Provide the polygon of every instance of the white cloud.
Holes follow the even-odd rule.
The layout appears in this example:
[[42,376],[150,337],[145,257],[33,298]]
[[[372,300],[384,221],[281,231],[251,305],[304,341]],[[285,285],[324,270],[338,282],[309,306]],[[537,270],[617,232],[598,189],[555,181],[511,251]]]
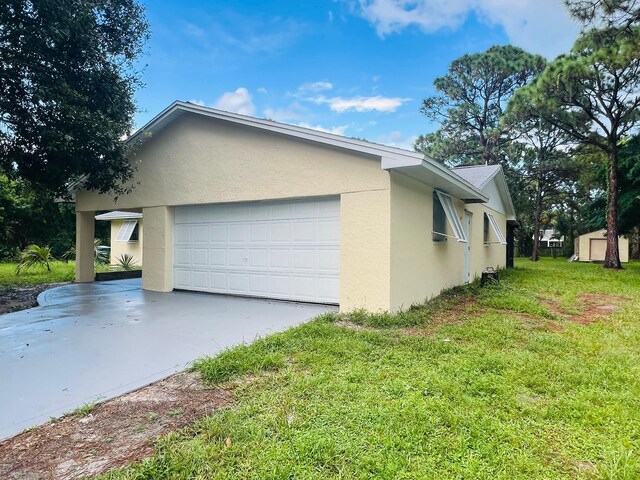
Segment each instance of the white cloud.
[[187,102],[190,103],[195,104],[201,106],[205,106],[206,104],[205,102],[201,100],[192,99]]
[[266,108],[263,113],[266,118],[277,121],[284,122],[298,121],[302,120],[308,116],[308,110],[297,101],[284,108]]
[[552,57],[569,50],[579,31],[579,25],[571,20],[561,0],[358,0],[357,4],[352,2],[357,12],[374,26],[378,34],[383,37],[411,26],[416,26],[429,34],[442,29],[455,29],[461,26],[470,14],[475,13],[481,21],[489,25],[502,27],[512,43],[530,51]]
[[334,18],[333,12],[331,11],[329,11],[328,14],[328,18],[329,22],[333,22]]
[[267,94],[268,92],[268,91],[265,87],[261,87],[257,89],[258,92],[263,94]]
[[313,125],[303,122],[297,124],[298,126],[315,130],[323,132],[328,133],[344,136],[346,131],[349,127],[348,125],[336,126],[332,127],[328,129],[323,127],[320,125]]
[[252,96],[246,88],[241,87],[232,92],[225,92],[214,104],[214,108],[231,112],[239,113],[240,114],[253,116],[256,112],[256,108],[252,100]]
[[348,111],[365,112],[369,111],[392,112],[398,109],[404,102],[411,100],[407,98],[375,96],[371,97],[358,96],[349,98],[339,97],[328,98],[321,96],[309,99],[307,99],[319,104],[328,104],[331,110],[339,113],[343,113]]
[[413,146],[417,138],[417,135],[408,136],[403,133],[399,131],[395,131],[380,136],[374,141],[381,144],[409,150],[413,150]]
[[310,82],[302,84],[298,89],[298,92],[309,92],[316,93],[321,91],[325,91],[333,89],[333,85],[331,82],[321,81],[316,82]]

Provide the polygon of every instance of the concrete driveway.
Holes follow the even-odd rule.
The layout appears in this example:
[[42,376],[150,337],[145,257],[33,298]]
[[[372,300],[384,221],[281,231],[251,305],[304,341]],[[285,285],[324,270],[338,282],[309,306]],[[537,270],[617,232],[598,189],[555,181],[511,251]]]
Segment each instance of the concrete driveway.
[[0,439],[11,436],[29,427],[40,424],[89,402],[111,398],[140,387],[184,369],[198,356],[215,354],[224,349],[304,322],[335,307],[186,292],[157,293],[142,290],[140,279],[84,284],[72,284],[46,291],[39,297],[40,307],[0,316]]

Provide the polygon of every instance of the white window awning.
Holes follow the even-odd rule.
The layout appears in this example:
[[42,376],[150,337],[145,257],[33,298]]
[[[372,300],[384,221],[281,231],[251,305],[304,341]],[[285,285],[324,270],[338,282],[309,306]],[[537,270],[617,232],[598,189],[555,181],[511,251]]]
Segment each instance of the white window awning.
[[123,222],[123,223],[116,237],[116,241],[120,241],[125,242],[130,241],[132,235],[134,231],[137,224],[137,220],[127,220]]
[[497,222],[494,216],[490,213],[484,212],[487,217],[498,239],[500,244],[504,245],[508,244],[507,243],[506,239]]
[[441,203],[448,221],[451,227],[455,237],[460,242],[467,242],[466,234],[460,220],[457,215],[457,212],[453,203],[452,197],[445,193],[444,192],[436,191],[438,198]]

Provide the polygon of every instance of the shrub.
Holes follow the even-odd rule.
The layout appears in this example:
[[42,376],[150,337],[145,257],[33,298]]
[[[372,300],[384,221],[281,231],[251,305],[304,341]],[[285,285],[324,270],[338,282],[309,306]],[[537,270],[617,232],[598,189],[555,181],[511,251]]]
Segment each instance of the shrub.
[[51,271],[50,265],[50,261],[54,259],[51,253],[51,248],[47,246],[43,247],[34,244],[26,247],[21,253],[19,262],[16,270],[16,274],[20,274],[23,270],[27,270],[34,267],[44,268],[46,267],[47,271]]
[[135,259],[133,255],[128,254],[124,253],[126,254],[123,254],[118,257],[116,262],[118,266],[124,270],[131,270],[135,269],[136,265],[135,264]]

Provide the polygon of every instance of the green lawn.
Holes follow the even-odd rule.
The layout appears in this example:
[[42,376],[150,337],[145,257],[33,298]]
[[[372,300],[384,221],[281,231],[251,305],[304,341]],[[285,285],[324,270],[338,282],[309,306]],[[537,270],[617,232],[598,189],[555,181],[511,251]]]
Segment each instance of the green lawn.
[[33,285],[37,284],[66,282],[74,280],[74,274],[75,262],[70,262],[66,263],[59,261],[54,261],[50,263],[51,268],[50,272],[45,269],[35,267],[22,272],[20,275],[16,275],[16,271],[17,263],[11,262],[0,263],[0,286]]
[[[435,303],[401,315],[367,315],[360,312],[350,317],[360,328],[335,315],[327,315],[308,324],[198,362],[196,367],[210,383],[226,383],[235,389],[235,404],[161,440],[155,457],[102,477],[110,479],[289,479],[373,478],[378,479],[535,479],[580,478],[638,479],[640,470],[640,264],[631,264],[623,271],[604,271],[600,266],[545,259],[537,264],[518,260],[517,269],[503,273],[500,285],[482,289],[475,285],[450,292]],[[584,308],[583,294],[623,295],[629,297],[611,317],[584,325],[558,316],[558,308],[577,314]]]

